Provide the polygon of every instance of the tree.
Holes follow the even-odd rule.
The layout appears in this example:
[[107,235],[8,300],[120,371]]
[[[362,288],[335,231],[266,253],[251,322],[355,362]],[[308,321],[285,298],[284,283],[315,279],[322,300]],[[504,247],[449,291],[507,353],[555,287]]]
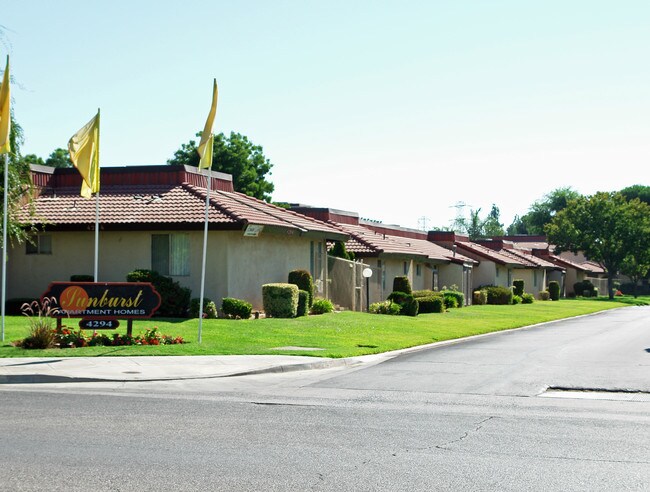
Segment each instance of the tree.
[[24,156],[23,155],[22,160],[29,165],[35,164],[36,165],[45,165],[45,163],[42,158],[37,156],[34,154],[28,154]]
[[559,188],[545,195],[543,199],[537,201],[532,204],[528,212],[520,219],[519,230],[525,229],[525,234],[538,235],[544,234],[544,228],[558,212],[566,208],[568,202],[579,197],[579,193],[570,187]]
[[[10,141],[11,151],[8,156],[9,165],[8,172],[8,187],[9,193],[7,198],[8,206],[7,229],[7,236],[10,241],[21,243],[29,239],[30,235],[33,231],[17,221],[16,216],[21,206],[32,201],[32,188],[29,164],[21,155],[20,148],[24,141],[23,129],[15,119],[12,111],[11,118]],[[0,200],[4,200],[4,180],[0,178]],[[4,175],[5,158],[0,156],[0,174]],[[0,205],[0,218],[4,212]]]
[[469,219],[465,217],[460,216],[456,218],[452,228],[458,232],[467,234],[470,240],[474,240],[494,236],[500,236],[504,235],[503,225],[499,221],[500,212],[497,206],[493,204],[490,212],[485,219],[481,219],[480,214],[481,208],[475,210],[471,209]]
[[569,251],[576,253],[580,250],[588,258],[601,264],[607,272],[609,297],[613,298],[613,283],[615,275],[623,268],[627,257],[631,256],[641,262],[650,244],[650,208],[638,200],[628,202],[621,193],[600,192],[590,197],[581,196],[568,202],[566,207],[555,215],[545,229],[549,242],[556,245],[556,252]]
[[70,158],[68,149],[58,148],[53,151],[45,162],[45,165],[57,168],[64,168],[73,167],[73,164]]
[[[275,185],[266,180],[266,175],[271,174],[270,170],[273,166],[269,159],[264,156],[262,146],[253,144],[247,137],[232,131],[229,137],[225,137],[223,133],[216,135],[214,139],[212,170],[232,174],[235,191],[269,202]],[[175,152],[174,157],[168,160],[168,164],[173,165],[177,164],[197,166],[200,160],[197,151],[197,144],[193,139],[186,144],[182,144],[181,148]]]
[[624,259],[621,265],[621,272],[629,277],[633,284],[633,295],[637,298],[637,287],[639,282],[650,274],[650,205],[637,198],[629,201],[629,210],[631,223],[633,227],[630,240],[633,243],[631,249]]
[[503,224],[499,222],[500,216],[500,211],[498,207],[494,204],[493,204],[490,212],[483,223],[483,233],[486,237],[499,236],[503,236],[505,232],[503,228]]
[[619,192],[629,201],[634,200],[632,199],[637,198],[643,202],[650,205],[650,186],[638,185],[634,185],[625,188]]

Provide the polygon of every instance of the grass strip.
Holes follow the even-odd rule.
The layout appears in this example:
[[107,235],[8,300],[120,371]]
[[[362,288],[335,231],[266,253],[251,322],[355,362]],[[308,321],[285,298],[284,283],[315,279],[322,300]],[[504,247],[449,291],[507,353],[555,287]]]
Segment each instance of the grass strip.
[[[454,309],[442,314],[425,314],[414,317],[375,315],[350,311],[290,319],[228,320],[223,319],[203,320],[202,344],[197,343],[198,319],[170,319],[158,318],[134,321],[134,334],[157,326],[162,334],[183,337],[188,343],[180,345],[154,346],[90,347],[67,349],[27,350],[14,347],[10,342],[26,337],[29,332],[28,319],[20,316],[6,317],[6,342],[0,342],[0,357],[150,356],[173,355],[179,356],[196,355],[264,355],[275,354],[338,358],[373,354],[446,340],[509,329],[621,307],[627,304],[641,304],[650,302],[650,297],[633,301],[621,299],[614,302],[601,299],[573,299],[504,306],[472,306]],[[76,330],[78,319],[69,319],[65,324]],[[319,348],[323,350],[302,350],[298,347]],[[277,350],[278,347],[293,347],[285,350]],[[119,333],[126,333],[126,328],[120,329]]]

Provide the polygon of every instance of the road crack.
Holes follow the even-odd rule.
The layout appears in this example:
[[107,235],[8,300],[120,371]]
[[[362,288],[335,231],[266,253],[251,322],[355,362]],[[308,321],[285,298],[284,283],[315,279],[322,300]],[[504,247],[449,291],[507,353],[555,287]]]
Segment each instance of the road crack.
[[437,449],[448,450],[448,447],[452,445],[462,441],[467,438],[471,434],[477,432],[482,428],[485,423],[492,419],[497,418],[493,416],[490,416],[476,423],[474,428],[470,429],[458,438],[435,446]]

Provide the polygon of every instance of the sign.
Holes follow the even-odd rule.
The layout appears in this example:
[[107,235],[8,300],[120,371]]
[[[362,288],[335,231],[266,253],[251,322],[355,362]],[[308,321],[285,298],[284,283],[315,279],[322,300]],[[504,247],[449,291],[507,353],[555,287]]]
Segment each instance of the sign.
[[47,290],[42,297],[54,297],[60,312],[54,317],[61,318],[82,318],[90,320],[138,319],[151,318],[160,305],[162,299],[151,283],[139,282],[126,282],[122,283],[114,282],[99,283],[85,282],[54,282],[49,285]]
[[258,237],[262,231],[263,231],[264,227],[263,225],[252,224],[248,224],[244,232],[244,236],[247,237]]
[[91,329],[95,330],[100,329],[106,329],[111,330],[115,329],[119,327],[119,320],[107,320],[87,319],[83,319],[79,321],[79,327],[83,329]]

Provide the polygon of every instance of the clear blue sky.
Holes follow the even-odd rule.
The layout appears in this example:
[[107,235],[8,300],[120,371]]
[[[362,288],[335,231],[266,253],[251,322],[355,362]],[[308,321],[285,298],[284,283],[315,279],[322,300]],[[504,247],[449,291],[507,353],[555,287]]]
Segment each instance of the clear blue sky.
[[262,147],[273,164],[274,199],[355,211],[368,218],[415,228],[423,215],[431,226],[447,226],[457,212],[453,205],[462,201],[485,215],[494,202],[501,210],[502,223],[509,225],[514,215],[526,213],[531,203],[557,187],[570,186],[584,194],[617,190],[633,184],[650,185],[650,4],[647,0],[479,1],[194,1],[113,0],[109,2],[12,0],[0,2],[4,30],[2,54],[11,54],[15,116],[26,132],[23,152],[46,157],[57,147],[66,147],[69,137],[102,108],[101,166],[163,164],[203,126],[209,109],[213,77],[221,89],[214,132],[240,132]]

